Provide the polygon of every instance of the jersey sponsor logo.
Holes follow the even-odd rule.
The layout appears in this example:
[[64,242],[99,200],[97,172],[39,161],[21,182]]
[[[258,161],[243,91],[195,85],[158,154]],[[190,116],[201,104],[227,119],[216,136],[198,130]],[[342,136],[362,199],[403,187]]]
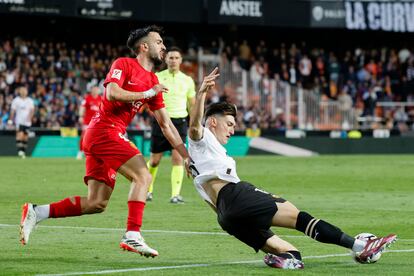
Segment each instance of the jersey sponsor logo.
[[114,78],[118,79],[119,80],[121,79],[122,71],[123,70],[118,69],[114,69],[114,70],[111,77]]
[[123,133],[118,133],[119,137],[125,141],[128,142],[129,142],[131,141],[122,134]]
[[138,112],[138,111],[143,104],[144,103],[139,100],[138,100],[132,103],[133,109],[134,112]]

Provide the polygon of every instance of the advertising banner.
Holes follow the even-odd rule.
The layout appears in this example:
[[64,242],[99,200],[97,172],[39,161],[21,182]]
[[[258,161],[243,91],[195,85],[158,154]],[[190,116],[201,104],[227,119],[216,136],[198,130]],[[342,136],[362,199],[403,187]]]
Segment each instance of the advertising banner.
[[203,0],[181,0],[177,1],[165,0],[137,1],[123,0],[22,0],[0,0],[0,13],[15,14],[52,15],[60,16],[79,17],[109,20],[112,19],[130,19],[143,21],[162,22],[180,22],[199,23],[201,22],[204,9]]
[[410,1],[395,1],[391,2],[385,1],[345,1],[346,21],[346,28],[352,30],[370,30],[379,31],[402,32],[414,32],[414,2]]
[[279,1],[269,0],[208,0],[208,5],[207,9],[208,17],[208,23],[215,24],[228,24],[251,25],[280,26],[307,27],[309,26],[309,15],[308,11],[310,2],[306,1],[278,0]]
[[37,0],[0,0],[0,13],[21,14],[28,14],[51,15],[62,15],[64,16],[68,15],[72,15],[76,5],[75,1],[59,1]]
[[150,22],[164,22],[218,24],[228,24],[262,26],[292,27],[305,28],[335,28],[355,30],[366,30],[396,32],[414,32],[414,0],[401,1],[379,0],[374,1],[364,0],[347,0],[343,1],[319,0],[179,0],[175,1],[167,0],[135,1],[127,0],[0,0],[0,13],[7,14],[26,14],[75,17],[92,18],[108,20],[134,20]]
[[310,27],[335,28],[345,28],[345,17],[346,13],[343,1],[311,1],[310,12],[311,13],[310,20]]

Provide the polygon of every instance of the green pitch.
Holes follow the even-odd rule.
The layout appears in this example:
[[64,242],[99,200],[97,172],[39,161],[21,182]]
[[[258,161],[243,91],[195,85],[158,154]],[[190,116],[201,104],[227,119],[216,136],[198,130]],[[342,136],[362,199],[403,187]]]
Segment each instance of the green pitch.
[[380,235],[396,232],[400,238],[377,264],[363,265],[354,263],[343,248],[319,243],[294,230],[272,228],[275,232],[298,247],[304,256],[305,270],[301,272],[275,270],[267,267],[262,261],[263,253],[256,254],[253,250],[222,231],[216,221],[215,215],[197,194],[190,180],[185,180],[182,194],[187,202],[182,205],[169,204],[170,190],[170,161],[166,158],[161,165],[154,191],[154,201],[147,204],[144,217],[143,234],[148,244],[159,251],[160,256],[154,259],[147,259],[136,254],[119,250],[118,244],[123,233],[127,214],[126,202],[129,184],[120,176],[106,213],[73,218],[47,220],[32,233],[28,246],[22,246],[18,240],[18,224],[20,220],[20,206],[27,201],[42,204],[59,200],[70,195],[85,195],[87,190],[82,181],[84,170],[84,162],[70,159],[34,159],[0,158],[1,177],[0,202],[0,275],[29,275],[46,274],[81,275],[106,272],[110,275],[223,275],[256,275],[298,273],[309,275],[412,275],[414,262],[414,157],[409,155],[389,156],[355,156],[327,156],[310,158],[248,157],[238,160],[238,173],[241,178],[293,202],[297,207],[334,224],[353,236],[364,231]]

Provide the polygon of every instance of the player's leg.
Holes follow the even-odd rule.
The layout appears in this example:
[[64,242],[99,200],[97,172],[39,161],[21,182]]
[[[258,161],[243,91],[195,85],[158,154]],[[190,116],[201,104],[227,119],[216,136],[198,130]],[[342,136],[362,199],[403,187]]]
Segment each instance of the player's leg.
[[153,192],[154,184],[156,180],[158,169],[159,164],[165,151],[170,150],[170,146],[167,140],[164,136],[161,129],[158,124],[154,117],[152,118],[151,125],[152,132],[151,139],[150,151],[151,153],[149,162],[147,164],[148,169],[152,177],[152,181],[151,181],[147,197],[147,201],[151,201],[153,198]]
[[171,182],[171,198],[170,202],[173,203],[183,203],[184,201],[180,194],[183,180],[184,172],[183,160],[181,156],[176,150],[172,150],[172,161]]
[[147,245],[144,240],[140,232],[142,224],[144,210],[148,189],[151,182],[151,175],[148,170],[143,155],[137,154],[122,165],[118,170],[118,172],[125,176],[127,179],[131,180],[131,184],[128,199],[128,215],[126,232],[120,243],[121,248],[138,253],[147,257],[151,256],[152,257],[158,256],[158,252]]
[[18,156],[24,158],[24,154],[23,139],[23,131],[20,130],[20,126],[16,126],[16,145]]
[[261,250],[268,253],[264,260],[266,264],[272,267],[286,269],[298,269],[303,268],[303,264],[301,260],[300,254],[294,246],[278,237],[269,229],[271,225],[270,222],[277,211],[275,203],[275,198],[270,194],[246,182],[240,182],[236,184],[229,183],[221,188],[216,204],[217,214],[217,221],[224,230],[252,248],[257,252]]
[[28,127],[24,127],[23,131],[20,133],[22,133],[21,140],[23,155],[22,157],[25,158],[27,154],[28,141],[29,137],[28,133],[29,129]]
[[[296,229],[302,232],[306,235],[320,242],[334,244],[342,246],[346,248],[352,249],[356,241],[353,237],[351,237],[343,232],[337,227],[323,220],[315,218],[306,212],[300,211],[291,203],[287,201],[280,200],[280,201],[276,203],[278,209],[272,220],[272,225],[277,226],[294,229]],[[364,246],[364,244],[360,245],[355,246]]]
[[83,141],[84,139],[86,126],[82,126],[81,135],[80,134],[79,145],[79,150],[76,157],[77,160],[81,160],[83,157]]
[[30,235],[36,224],[40,223],[40,222],[49,218],[58,218],[78,216],[103,212],[107,204],[112,193],[112,188],[103,182],[92,179],[88,180],[88,197],[74,196],[68,197],[60,201],[43,205],[35,205],[31,203],[26,203],[23,205],[23,209],[20,228],[20,240],[23,245],[27,244]]
[[264,262],[271,267],[285,269],[303,269],[304,266],[301,255],[297,248],[288,242],[282,239],[276,235],[274,235],[267,239],[265,245],[260,249],[267,253],[264,258]]
[[266,253],[278,254],[290,251],[298,251],[298,249],[288,242],[282,239],[276,235],[271,236],[266,242],[266,244],[260,249]]
[[81,197],[81,214],[91,214],[104,212],[106,208],[110,198],[114,189],[107,185],[103,182],[92,179],[88,180],[88,197]]
[[345,233],[339,228],[323,220],[315,218],[306,212],[298,210],[294,205],[287,201],[283,202],[277,202],[277,206],[278,210],[272,220],[272,225],[289,228],[296,229],[302,232],[313,239],[323,243],[335,244],[352,250],[360,256],[362,255],[363,260],[370,258],[374,255],[379,253],[396,240],[396,235],[392,234],[385,237],[382,237],[369,242],[360,239],[356,239]]
[[[265,256],[264,261],[267,265],[275,268],[290,269],[303,269],[304,266],[301,255],[298,249],[290,243],[282,239],[276,235],[274,235],[267,239],[265,245],[260,249],[268,254]],[[283,214],[284,212],[278,216],[281,221],[282,219],[284,225],[277,225],[279,226],[286,227],[293,222],[289,222],[290,217],[284,217],[280,218]],[[274,200],[279,202],[285,200],[280,198],[275,198],[272,196]],[[288,206],[290,204],[292,208],[292,212],[295,207],[287,202],[286,202]],[[273,217],[274,218],[279,212],[278,208],[276,212]]]
[[[163,152],[159,152],[155,153],[151,152],[150,159],[147,164],[148,169],[150,174],[151,174],[152,179],[149,187],[147,196],[147,200],[150,201],[153,199],[153,186],[157,177],[158,167],[161,161],[163,154]],[[153,148],[153,143],[151,147]]]
[[[170,203],[185,203],[181,195],[180,196],[183,179],[184,174],[184,170],[183,159],[179,153],[171,147],[172,151],[172,160],[171,183],[171,198]],[[185,145],[186,142],[188,129],[187,126],[187,122],[185,118],[179,118],[177,119],[171,119],[174,125],[179,133],[182,140]]]

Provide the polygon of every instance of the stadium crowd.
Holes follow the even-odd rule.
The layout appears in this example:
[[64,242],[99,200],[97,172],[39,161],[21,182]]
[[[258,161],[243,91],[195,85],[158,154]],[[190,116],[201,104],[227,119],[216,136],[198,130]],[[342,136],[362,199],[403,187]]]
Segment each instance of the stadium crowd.
[[[212,42],[211,53],[221,55],[222,60],[231,64],[233,72],[243,69],[248,71],[252,86],[256,93],[265,93],[271,79],[284,82],[296,87],[317,91],[321,96],[321,100],[338,101],[342,107],[349,106],[355,108],[361,117],[377,118],[382,121],[381,127],[396,128],[403,131],[414,127],[414,54],[412,50],[406,47],[397,48],[387,47],[368,48],[350,47],[332,49],[317,47],[309,47],[305,42],[288,44],[282,43],[275,47],[270,47],[265,40],[261,40],[255,45],[249,45],[248,40],[243,40],[240,44],[236,42],[226,43],[221,40]],[[248,114],[254,111],[254,116],[246,115],[256,121],[262,126],[280,127],[279,120],[271,116],[258,107],[248,107]],[[389,103],[390,107],[384,106],[377,103]],[[405,106],[395,103],[404,102]]]
[[[294,44],[282,43],[275,47],[268,45],[265,40],[261,40],[255,45],[250,45],[248,41],[226,43],[220,39],[204,47],[204,52],[219,55],[221,60],[231,65],[232,72],[247,70],[253,89],[258,90],[266,89],[271,78],[291,85],[319,91],[326,99],[339,101],[342,105],[350,105],[361,111],[361,116],[373,116],[382,118],[388,128],[396,127],[410,129],[414,126],[414,55],[411,48],[356,48],[343,50],[308,47],[306,43]],[[129,55],[126,47],[100,43],[86,43],[78,47],[69,46],[66,42],[49,42],[18,38],[0,41],[0,129],[6,129],[10,113],[10,104],[15,95],[15,88],[21,84],[28,85],[29,95],[35,102],[36,110],[33,123],[33,127],[58,128],[62,126],[79,127],[78,110],[83,96],[90,87],[101,84],[112,62],[116,57]],[[284,128],[285,124],[282,112],[273,116],[258,105],[238,107],[241,111],[238,120],[238,130],[255,125],[262,129],[273,128]],[[183,71],[196,78],[196,49],[189,44],[186,54],[192,62],[183,63]],[[240,105],[232,93],[224,88],[217,90],[207,102],[216,102],[220,100],[227,100]],[[130,124],[132,129],[150,129],[150,115],[145,111]],[[380,108],[376,105],[381,102],[407,102],[409,107],[393,108]]]

